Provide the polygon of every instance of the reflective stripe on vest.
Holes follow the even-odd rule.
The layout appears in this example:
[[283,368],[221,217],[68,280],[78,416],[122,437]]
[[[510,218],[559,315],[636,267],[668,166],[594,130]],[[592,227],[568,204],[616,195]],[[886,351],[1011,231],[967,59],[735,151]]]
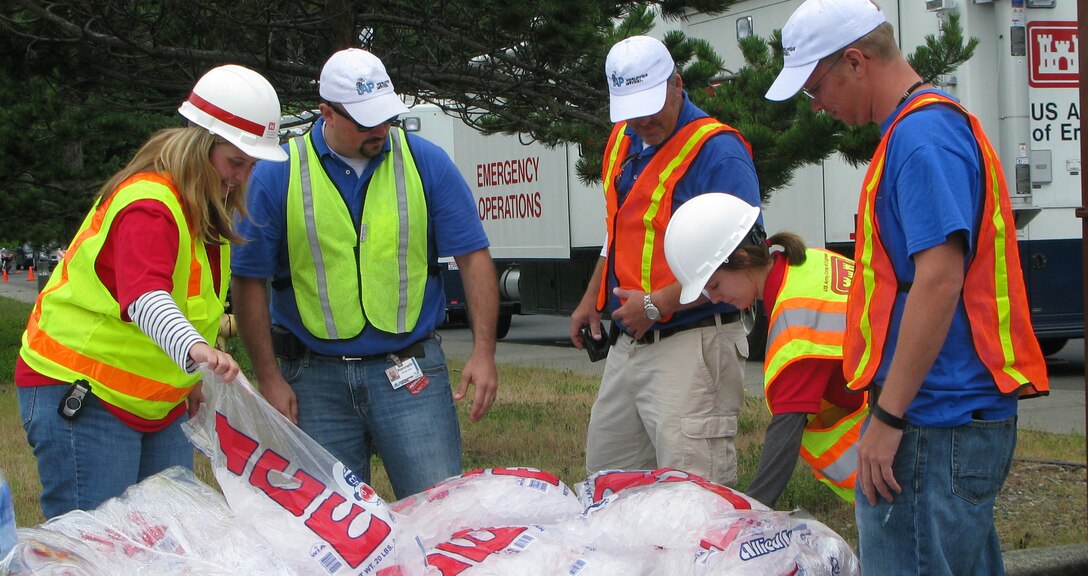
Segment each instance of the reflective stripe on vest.
[[[807,359],[841,360],[843,337],[846,321],[846,304],[853,273],[853,262],[829,250],[807,249],[805,263],[785,267],[781,286],[768,320],[769,326],[764,369],[765,397],[769,401],[778,378],[786,367],[796,361]],[[824,400],[819,417],[811,418],[802,435],[801,456],[812,466],[815,476],[828,485],[841,497],[853,501],[853,485],[856,469],[856,453],[854,449],[862,421],[867,413],[865,406],[851,414]],[[821,425],[830,422],[830,427]]]
[[[849,413],[829,402],[823,402],[820,414],[811,418],[803,433],[800,455],[812,467],[815,477],[830,487],[837,495],[850,502],[854,501],[857,461],[856,445],[860,437],[862,424],[868,415],[867,402],[863,400],[861,406],[853,412]],[[823,425],[829,420],[833,423],[829,426]]]
[[427,278],[427,208],[422,183],[406,138],[399,128],[390,128],[391,148],[387,158],[374,172],[367,186],[358,230],[340,193],[323,168],[309,135],[291,139],[291,174],[288,195],[288,249],[293,289],[301,318],[308,331],[320,339],[349,339],[358,335],[368,322],[380,330],[391,333],[406,333],[414,329],[421,311]]
[[185,219],[177,191],[170,180],[158,174],[138,174],[122,183],[116,192],[98,203],[82,224],[47,290],[41,293],[29,320],[20,355],[31,368],[48,377],[67,382],[82,378],[88,380],[97,398],[146,420],[160,420],[184,399],[200,376],[187,374],[160,348],[133,323],[122,321],[120,305],[97,276],[95,265],[115,219],[122,209],[134,202],[149,199],[161,202],[170,210],[178,226],[179,242],[171,296],[185,316],[208,342],[213,342],[218,331],[229,281],[230,251],[228,242],[221,246],[220,286],[217,295],[211,274],[205,273],[209,264],[204,246],[198,247]]
[[924,94],[906,105],[885,133],[871,162],[859,202],[857,241],[855,253],[858,280],[851,291],[848,310],[848,334],[844,347],[844,367],[850,388],[860,389],[869,385],[880,367],[898,287],[898,280],[880,237],[879,224],[876,220],[875,203],[886,159],[887,146],[896,126],[907,115],[925,106],[939,104],[949,105],[964,115],[969,122],[983,161],[983,206],[975,248],[966,272],[962,294],[976,351],[1002,393],[1020,392],[1022,396],[1045,394],[1049,389],[1045,363],[1032,328],[1022,272],[1020,265],[1007,186],[999,161],[978,120],[955,101],[938,94]]
[[[672,195],[678,182],[682,179],[706,142],[720,133],[736,133],[751,154],[751,148],[735,129],[706,116],[693,121],[682,127],[656,152],[632,187],[621,207],[615,185],[626,163],[630,140],[625,134],[627,123],[616,123],[606,146],[602,172],[606,202],[606,222],[609,243],[606,261],[606,274],[611,270],[617,278],[620,287],[648,292],[675,282],[675,278],[668,266],[663,250],[664,234],[672,214]],[[604,310],[607,302],[608,282],[602,281],[597,303],[598,310]]]
[[783,369],[795,360],[809,358],[841,359],[843,338],[846,322],[846,301],[853,273],[853,264],[850,260],[830,251],[808,248],[805,262],[796,266],[786,266],[780,291],[768,319],[769,326],[764,370],[766,391]]

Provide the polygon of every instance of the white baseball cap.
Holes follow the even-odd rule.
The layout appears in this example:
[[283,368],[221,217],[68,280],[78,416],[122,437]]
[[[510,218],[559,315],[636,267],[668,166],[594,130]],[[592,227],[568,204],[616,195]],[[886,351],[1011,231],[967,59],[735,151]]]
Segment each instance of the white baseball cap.
[[806,0],[790,17],[782,30],[782,42],[784,54],[784,67],[764,97],[770,100],[779,101],[789,99],[801,89],[821,59],[845,47],[874,30],[886,20],[882,11],[869,0]]
[[370,52],[357,48],[348,48],[340,51],[332,55],[325,64],[320,74],[319,93],[321,98],[329,102],[342,104],[345,109],[356,122],[364,126],[377,126],[390,119],[409,110],[394,90],[392,82],[381,60]]
[[647,36],[633,36],[617,43],[610,49],[606,61],[605,69],[610,95],[610,114],[612,123],[656,114],[663,109],[667,92],[668,81],[672,78],[675,64],[668,50],[661,41]]

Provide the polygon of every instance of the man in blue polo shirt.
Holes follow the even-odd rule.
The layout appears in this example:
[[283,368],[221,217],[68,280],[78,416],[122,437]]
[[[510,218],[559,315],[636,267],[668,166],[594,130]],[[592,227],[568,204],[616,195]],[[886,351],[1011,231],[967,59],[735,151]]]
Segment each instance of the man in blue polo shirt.
[[[494,357],[498,296],[495,270],[469,188],[446,153],[435,145],[396,126],[397,116],[408,111],[396,92],[382,62],[368,51],[351,48],[336,53],[324,64],[320,79],[320,118],[309,133],[288,142],[289,163],[258,163],[249,182],[248,218],[238,228],[247,242],[234,251],[232,301],[264,397],[368,484],[373,450],[381,457],[398,500],[462,472],[460,433],[454,406],[474,386],[469,418],[476,422],[490,409],[498,389]],[[473,351],[466,363],[456,395],[452,392],[444,354],[435,330],[445,318],[445,300],[436,258],[452,255],[460,268],[472,313]]]
[[663,246],[665,231],[674,209],[695,196],[710,192],[727,192],[756,207],[760,204],[757,178],[748,145],[737,131],[711,118],[690,101],[669,51],[659,40],[639,35],[618,42],[608,53],[605,72],[610,92],[610,116],[615,125],[604,154],[604,183],[607,211],[607,237],[604,251],[584,296],[571,318],[570,335],[576,347],[585,346],[580,330],[588,325],[594,339],[600,339],[599,321],[605,308],[612,314],[614,346],[610,349],[600,389],[590,416],[585,460],[589,474],[606,469],[649,469],[667,467],[682,469],[721,484],[733,484],[737,478],[734,438],[744,397],[743,372],[748,347],[737,309],[726,303],[712,304],[704,296],[688,306],[679,304],[680,286],[667,266]]

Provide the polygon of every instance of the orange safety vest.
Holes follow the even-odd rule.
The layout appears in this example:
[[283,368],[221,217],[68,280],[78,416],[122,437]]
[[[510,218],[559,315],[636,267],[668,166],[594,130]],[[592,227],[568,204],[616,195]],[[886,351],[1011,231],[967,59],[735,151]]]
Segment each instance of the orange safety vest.
[[[780,290],[768,319],[767,351],[764,364],[765,398],[771,398],[772,389],[787,366],[805,359],[841,361],[847,310],[847,298],[854,270],[853,262],[829,250],[807,249],[805,262],[796,266],[786,266]],[[861,425],[868,413],[864,398],[860,407],[851,411],[824,400],[818,413],[810,417],[802,436],[800,455],[812,467],[814,475],[845,500],[853,503],[857,460],[855,445],[860,437]],[[825,383],[813,382],[816,387]]]
[[[620,287],[641,290],[647,293],[677,281],[667,263],[663,247],[665,232],[672,214],[672,196],[674,189],[696,158],[703,145],[712,137],[722,133],[735,133],[745,145],[751,156],[751,148],[737,130],[710,117],[704,117],[692,121],[679,129],[654,155],[620,206],[615,184],[627,163],[630,138],[625,135],[627,123],[617,123],[614,127],[605,150],[602,173],[606,203],[606,222],[609,243],[605,265],[605,277],[612,266]],[[603,311],[607,303],[608,282],[603,279],[597,301],[597,311]]]
[[844,347],[844,371],[851,389],[863,389],[871,383],[881,363],[899,282],[880,238],[875,203],[886,160],[886,150],[895,127],[907,115],[926,106],[940,104],[952,106],[968,118],[983,160],[984,202],[975,249],[966,272],[962,294],[976,350],[1003,394],[1019,392],[1022,397],[1048,394],[1049,386],[1045,363],[1033,331],[1017,247],[1014,224],[1006,181],[996,153],[984,133],[979,121],[956,102],[943,95],[927,93],[906,105],[884,135],[869,166],[859,203],[857,241],[855,249],[856,279],[849,296],[847,336]]
[[84,221],[56,273],[39,296],[24,333],[20,355],[30,368],[43,375],[66,382],[80,378],[88,380],[93,392],[100,400],[146,420],[160,420],[187,397],[191,389],[200,380],[200,374],[187,374],[134,323],[122,321],[120,305],[96,274],[94,267],[116,216],[132,202],[147,199],[160,201],[171,211],[178,226],[179,242],[171,296],[181,311],[206,341],[214,341],[223,311],[230,275],[229,243],[221,246],[220,279],[218,291],[214,285],[208,259],[199,237],[188,226],[175,184],[164,174],[140,173],[124,181],[113,194],[98,203]]

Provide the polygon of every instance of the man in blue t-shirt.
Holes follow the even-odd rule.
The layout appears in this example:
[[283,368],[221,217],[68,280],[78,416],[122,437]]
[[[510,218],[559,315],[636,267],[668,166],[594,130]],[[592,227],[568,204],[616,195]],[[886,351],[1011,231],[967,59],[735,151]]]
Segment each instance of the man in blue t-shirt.
[[689,100],[668,49],[657,39],[638,35],[616,43],[609,52],[605,70],[610,91],[610,115],[616,124],[603,159],[607,172],[604,183],[608,216],[605,247],[584,296],[571,318],[570,335],[576,347],[585,346],[580,330],[588,325],[593,339],[609,338],[599,328],[603,310],[609,310],[613,322],[610,349],[599,392],[591,412],[586,447],[586,464],[589,474],[608,469],[651,469],[667,467],[688,471],[725,486],[736,482],[737,468],[734,441],[744,396],[743,377],[748,348],[738,309],[726,303],[713,304],[703,297],[688,306],[679,304],[680,286],[668,268],[663,247],[665,230],[674,210],[697,194],[727,192],[756,207],[760,204],[757,178],[748,145],[737,131],[709,117]]
[[[852,387],[870,389],[870,414],[857,447],[856,514],[862,570],[868,574],[1004,574],[1004,567],[993,515],[994,500],[1008,475],[1016,439],[1017,386],[1046,390],[1045,364],[1028,329],[1029,345],[1018,346],[1008,366],[1019,374],[1033,374],[1040,381],[1004,383],[1004,372],[985,363],[993,344],[973,338],[973,332],[995,334],[1012,320],[1030,324],[1005,184],[997,180],[1001,170],[978,123],[949,96],[925,82],[903,57],[885,15],[868,0],[806,0],[783,27],[784,67],[766,97],[782,101],[801,91],[812,100],[812,107],[854,126],[879,122],[884,139],[869,167],[858,215],[857,269],[849,298],[845,374]],[[980,304],[993,307],[1001,298],[1007,322],[998,322],[996,314],[978,314]]]
[[[474,386],[469,418],[476,422],[490,409],[498,389],[494,356],[498,298],[496,275],[470,190],[448,155],[434,144],[398,128],[396,118],[408,110],[395,92],[381,60],[363,49],[343,49],[325,63],[320,77],[321,116],[309,133],[288,143],[289,163],[258,163],[249,182],[248,218],[238,228],[248,242],[234,249],[232,299],[240,330],[265,398],[366,482],[370,481],[370,460],[374,450],[380,456],[398,500],[462,472],[460,433],[454,405]],[[473,350],[463,370],[456,395],[452,392],[444,354],[435,330],[445,318],[445,301],[437,258],[452,256],[459,266],[472,312]]]

